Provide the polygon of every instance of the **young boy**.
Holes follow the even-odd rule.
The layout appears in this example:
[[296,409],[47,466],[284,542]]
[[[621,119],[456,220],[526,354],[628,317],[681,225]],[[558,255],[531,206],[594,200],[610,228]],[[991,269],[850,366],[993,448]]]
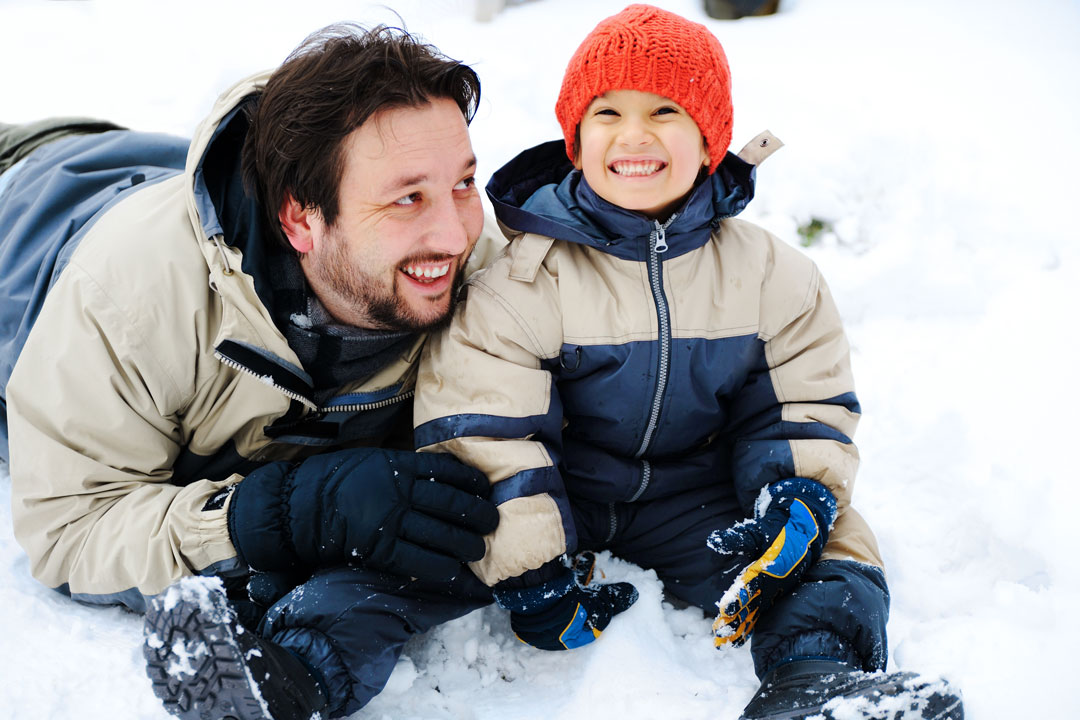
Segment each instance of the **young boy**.
[[526,151],[495,174],[487,189],[511,243],[506,253],[469,282],[467,300],[445,333],[428,343],[418,380],[415,441],[422,449],[448,451],[488,474],[501,521],[474,570],[494,591],[522,642],[554,651],[588,644],[637,597],[631,584],[590,584],[591,553],[570,568],[565,554],[603,549],[657,573],[670,593],[713,614],[716,646],[742,645],[748,638],[762,687],[745,711],[744,718],[820,716],[830,698],[858,696],[869,714],[882,696],[903,693],[930,718],[961,718],[960,700],[950,687],[906,673],[869,675],[885,668],[888,592],[874,535],[850,504],[858,455],[851,439],[859,414],[841,319],[814,263],[760,228],[733,218],[753,197],[755,167],[780,144],[765,132],[737,155],[727,154],[732,128],[729,69],[721,45],[705,27],[649,5],[632,5],[594,28],[569,63],[555,110],[565,138]]

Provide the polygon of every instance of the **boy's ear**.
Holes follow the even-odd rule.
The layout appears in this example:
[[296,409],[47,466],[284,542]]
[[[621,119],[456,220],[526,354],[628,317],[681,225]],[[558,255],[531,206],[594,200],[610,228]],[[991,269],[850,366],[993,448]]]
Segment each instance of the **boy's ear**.
[[310,252],[313,246],[311,222],[312,211],[301,206],[290,193],[286,192],[279,209],[278,217],[282,230],[293,249],[302,254]]

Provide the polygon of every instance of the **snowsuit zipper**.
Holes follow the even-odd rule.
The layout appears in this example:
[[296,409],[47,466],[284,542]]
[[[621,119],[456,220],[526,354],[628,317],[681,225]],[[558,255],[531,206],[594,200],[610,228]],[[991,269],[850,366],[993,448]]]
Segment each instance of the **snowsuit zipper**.
[[[650,247],[648,259],[649,280],[658,318],[658,339],[659,347],[657,373],[651,411],[641,444],[634,457],[639,459],[643,457],[653,439],[657,426],[668,379],[671,347],[671,333],[669,308],[663,289],[663,284],[660,255],[667,251],[666,230],[678,215],[673,215],[662,226],[659,221],[654,221],[656,228],[650,235]],[[637,496],[644,492],[644,486],[637,492]]]
[[[670,367],[671,335],[669,307],[664,293],[660,255],[667,251],[666,230],[676,218],[678,214],[674,214],[664,223],[654,220],[655,228],[650,234],[648,265],[650,286],[657,312],[659,353],[655,385],[650,413],[641,444],[634,457],[641,460],[642,474],[638,488],[628,502],[634,502],[644,494],[651,479],[651,464],[642,458],[646,452],[655,434],[667,384]],[[609,543],[614,537],[617,530],[616,506],[612,502],[609,506],[610,531],[607,539]]]

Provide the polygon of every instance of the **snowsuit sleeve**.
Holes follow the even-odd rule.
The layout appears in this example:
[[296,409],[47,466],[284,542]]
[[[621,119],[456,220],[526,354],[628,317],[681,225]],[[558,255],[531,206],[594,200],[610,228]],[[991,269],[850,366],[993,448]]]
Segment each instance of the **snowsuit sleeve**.
[[557,361],[562,339],[561,311],[557,291],[557,275],[548,268],[534,266],[527,277],[513,277],[523,258],[534,252],[541,258],[551,241],[528,235],[514,240],[517,263],[507,254],[469,280],[467,297],[448,330],[430,339],[422,355],[415,404],[416,444],[420,450],[449,452],[485,473],[493,485],[493,498],[500,508],[500,526],[487,539],[487,556],[471,566],[479,578],[490,585],[538,568],[576,546],[576,534],[559,467],[563,421],[562,405],[549,366]]
[[751,373],[735,399],[727,432],[733,437],[733,475],[738,498],[748,516],[761,489],[773,482],[792,477],[812,478],[828,487],[837,499],[839,514],[822,557],[850,559],[881,566],[880,556],[872,532],[850,504],[859,456],[853,437],[861,411],[856,395],[850,366],[849,347],[837,309],[827,285],[816,266],[807,258],[772,237],[762,273],[759,338],[765,344],[761,363]]

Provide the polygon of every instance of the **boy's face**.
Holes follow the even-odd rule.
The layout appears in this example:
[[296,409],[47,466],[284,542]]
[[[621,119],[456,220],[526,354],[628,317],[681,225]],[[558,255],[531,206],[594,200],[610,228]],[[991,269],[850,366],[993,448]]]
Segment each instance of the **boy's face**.
[[700,170],[710,162],[702,134],[687,112],[672,100],[655,94],[633,90],[614,90],[595,98],[586,110],[579,127],[579,147],[574,165],[581,170],[587,182],[598,195],[615,205],[642,213],[653,219],[665,220],[691,190]]

